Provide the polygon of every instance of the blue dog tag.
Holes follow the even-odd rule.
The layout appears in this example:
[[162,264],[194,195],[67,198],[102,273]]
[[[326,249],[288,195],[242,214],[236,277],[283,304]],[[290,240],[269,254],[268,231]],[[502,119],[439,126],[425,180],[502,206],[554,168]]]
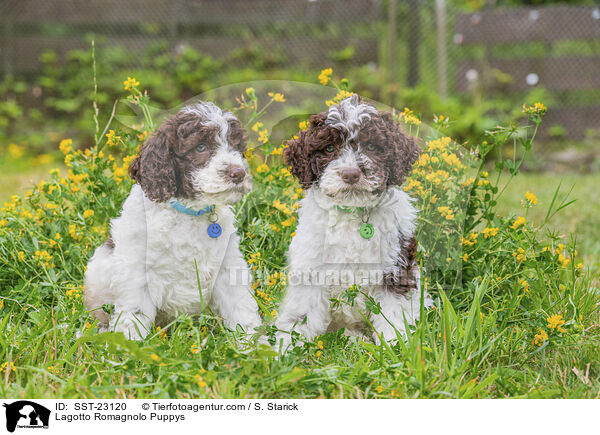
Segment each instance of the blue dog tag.
[[208,226],[207,233],[211,238],[216,238],[220,236],[222,232],[222,230],[221,226],[217,223],[213,223]]

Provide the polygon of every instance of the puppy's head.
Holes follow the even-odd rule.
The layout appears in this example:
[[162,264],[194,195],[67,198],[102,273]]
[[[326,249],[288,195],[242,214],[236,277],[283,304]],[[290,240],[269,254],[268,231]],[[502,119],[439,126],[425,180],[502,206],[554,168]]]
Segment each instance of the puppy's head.
[[165,202],[172,198],[198,200],[212,204],[231,204],[241,199],[243,195],[251,190],[251,178],[246,160],[243,155],[246,145],[246,136],[242,125],[232,113],[224,111],[212,103],[205,102],[185,107],[175,115],[166,120],[159,128],[156,133],[145,142],[139,154],[132,163],[129,171],[131,178],[138,182],[149,199],[159,202]]
[[372,106],[362,102],[357,95],[353,95],[327,111],[311,117],[309,127],[306,131],[300,132],[298,139],[288,141],[288,147],[284,150],[286,161],[304,188],[315,188],[328,197],[336,204],[350,206],[364,206],[374,202],[390,185],[401,185],[419,156],[419,149],[415,139],[404,134],[395,120],[389,112],[380,112]]

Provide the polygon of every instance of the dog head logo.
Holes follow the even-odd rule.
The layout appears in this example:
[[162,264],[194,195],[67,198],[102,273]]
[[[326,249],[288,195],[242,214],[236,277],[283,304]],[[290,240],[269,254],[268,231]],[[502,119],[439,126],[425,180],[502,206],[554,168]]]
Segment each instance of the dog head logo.
[[22,428],[48,428],[51,411],[48,409],[34,402],[24,400],[2,405],[6,408],[6,427],[9,432],[14,432],[17,427]]

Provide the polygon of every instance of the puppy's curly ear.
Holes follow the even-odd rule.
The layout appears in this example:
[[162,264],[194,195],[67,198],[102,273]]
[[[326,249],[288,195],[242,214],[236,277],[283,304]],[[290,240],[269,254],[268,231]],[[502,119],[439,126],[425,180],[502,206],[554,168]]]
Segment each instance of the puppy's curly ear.
[[316,134],[323,126],[327,116],[326,112],[311,116],[308,130],[299,132],[297,139],[290,140],[286,141],[287,146],[284,150],[284,158],[287,165],[291,166],[291,171],[298,179],[301,185],[304,189],[308,189],[316,179],[315,173],[313,172],[312,163],[310,159],[311,143],[314,142]]
[[413,165],[418,159],[421,152],[420,148],[415,137],[406,135],[401,129],[399,122],[395,120],[391,113],[387,112],[382,112],[382,118],[386,127],[386,132],[393,147],[393,157],[389,163],[388,161],[389,169],[388,185],[401,185],[407,176],[411,173]]
[[174,158],[172,151],[172,143],[175,139],[170,123],[168,122],[161,126],[157,132],[144,143],[139,153],[130,166],[129,171],[130,177],[139,183],[148,198],[157,202],[165,202],[174,196],[177,191],[177,179],[176,168]]

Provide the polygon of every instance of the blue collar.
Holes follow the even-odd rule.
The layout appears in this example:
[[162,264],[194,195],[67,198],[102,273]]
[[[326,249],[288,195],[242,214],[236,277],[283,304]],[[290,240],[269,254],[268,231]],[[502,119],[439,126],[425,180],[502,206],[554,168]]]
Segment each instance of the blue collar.
[[208,212],[212,212],[214,209],[214,205],[210,205],[203,208],[199,210],[195,210],[187,207],[175,200],[171,200],[169,203],[171,207],[177,211],[188,215],[195,216],[200,216]]

